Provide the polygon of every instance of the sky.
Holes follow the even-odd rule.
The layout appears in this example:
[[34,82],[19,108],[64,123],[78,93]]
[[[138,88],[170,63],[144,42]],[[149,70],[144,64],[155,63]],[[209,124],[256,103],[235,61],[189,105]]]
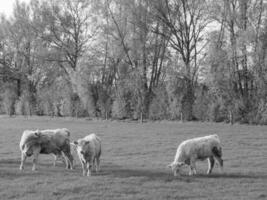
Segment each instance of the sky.
[[[13,9],[13,5],[14,5],[16,0],[0,0],[0,14],[4,14],[8,17],[10,17],[12,15]],[[18,0],[21,1],[29,3],[31,1],[29,0]]]

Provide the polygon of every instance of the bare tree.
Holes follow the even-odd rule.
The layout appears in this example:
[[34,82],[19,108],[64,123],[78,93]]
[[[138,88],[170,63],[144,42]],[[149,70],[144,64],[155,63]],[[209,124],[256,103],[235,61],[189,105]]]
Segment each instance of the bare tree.
[[169,39],[171,47],[180,55],[183,65],[180,71],[186,87],[182,100],[182,111],[183,117],[187,120],[191,120],[193,117],[194,89],[197,82],[198,72],[199,66],[198,62],[198,58],[206,44],[203,44],[204,35],[204,31],[210,20],[208,20],[206,10],[207,12],[207,6],[205,1],[194,1],[178,0],[170,1],[166,0],[162,0],[156,3],[155,2],[156,15],[160,21],[168,30],[156,30],[156,33],[160,34]]
[[[81,71],[82,62],[86,62],[90,61],[90,44],[98,33],[99,28],[97,25],[97,19],[94,14],[93,10],[94,5],[92,1],[76,0],[75,1],[68,0],[64,1],[51,1],[50,4],[45,4],[41,5],[43,21],[47,25],[44,31],[42,27],[40,27],[43,32],[42,40],[46,41],[48,46],[51,50],[47,60],[57,62],[60,67],[66,72],[69,77],[74,92],[78,94],[83,103],[85,108],[88,106],[88,99],[92,98],[86,82],[82,76]],[[89,56],[85,59],[83,58]],[[40,25],[43,26],[43,23]]]
[[[119,42],[120,53],[119,56],[120,63],[123,63],[130,68],[128,70],[131,74],[127,74],[130,83],[128,85],[133,93],[135,104],[135,110],[138,114],[138,118],[143,122],[143,118],[148,117],[148,113],[149,105],[152,99],[153,93],[153,89],[157,87],[162,76],[162,71],[167,50],[168,39],[167,39],[161,35],[156,34],[152,32],[153,26],[155,25],[157,29],[161,28],[162,26],[156,18],[155,19],[151,12],[151,5],[149,0],[141,0],[137,1],[106,1],[107,8],[110,18],[111,23],[116,31],[114,32],[110,32],[111,37],[113,37],[114,41]],[[122,74],[118,73],[118,77],[123,78]],[[117,94],[122,96],[119,91],[118,89]]]

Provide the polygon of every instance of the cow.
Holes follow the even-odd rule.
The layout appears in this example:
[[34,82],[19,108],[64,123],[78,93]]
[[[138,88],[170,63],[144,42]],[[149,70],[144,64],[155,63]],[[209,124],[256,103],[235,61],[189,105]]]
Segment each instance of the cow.
[[214,134],[215,135],[210,135],[202,137],[195,138],[183,141],[178,147],[176,153],[174,160],[171,164],[167,166],[172,169],[175,177],[183,165],[189,165],[190,167],[189,175],[197,174],[196,169],[196,161],[199,160],[203,160],[207,159],[208,161],[208,169],[207,174],[211,173],[214,166],[215,160],[218,162],[221,170],[222,171],[223,164],[222,155],[222,149],[218,135]]
[[91,176],[91,172],[93,167],[95,167],[95,171],[97,172],[100,170],[100,166],[101,146],[101,142],[100,138],[93,133],[89,135],[88,135],[83,138],[79,139],[78,140],[73,142],[72,144],[76,146],[76,150],[82,166],[83,172],[83,176],[88,175],[86,176]]
[[[57,162],[60,162],[66,164],[65,161],[65,159],[62,155],[62,154],[57,155],[53,154],[52,153],[53,159],[53,166],[55,167]],[[75,146],[71,145],[71,153],[73,156],[73,151],[74,151],[73,147]],[[75,164],[75,159],[73,159],[73,161],[72,165],[73,163],[72,167],[74,168]]]
[[[65,159],[62,154],[58,154],[57,156],[57,154],[53,154],[53,158],[54,158],[53,162],[53,166],[55,167],[57,162],[58,161],[62,162],[66,164],[65,161]],[[70,142],[70,133],[68,129],[62,128],[64,129],[66,129],[61,132],[61,133],[66,136],[69,140]],[[73,152],[72,145],[70,146],[71,148],[71,152]],[[74,166],[74,158],[73,160],[72,167]]]
[[21,161],[20,170],[24,170],[24,165],[27,157],[33,156],[33,163],[32,170],[35,171],[38,158],[39,154],[53,154],[58,157],[63,156],[66,164],[66,168],[73,169],[73,158],[71,154],[70,147],[70,133],[68,129],[62,128],[63,129],[41,130],[25,130],[21,137],[20,143],[21,157]]

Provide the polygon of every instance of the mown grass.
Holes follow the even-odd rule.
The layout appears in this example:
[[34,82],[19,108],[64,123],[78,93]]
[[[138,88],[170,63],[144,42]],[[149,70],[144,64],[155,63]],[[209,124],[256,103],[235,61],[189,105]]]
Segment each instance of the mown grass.
[[[234,125],[207,123],[154,122],[143,123],[107,121],[96,121],[56,118],[55,119],[42,117],[27,118],[19,117],[12,118],[0,117],[0,199],[32,199],[36,200],[63,199],[69,200],[84,199],[119,199],[123,200],[134,199],[242,199],[267,199],[267,126],[260,126]],[[71,132],[72,141],[95,131],[102,139],[103,154],[101,161],[102,171],[98,174],[94,174],[90,177],[83,177],[81,167],[75,154],[76,163],[74,171],[65,170],[63,164],[59,163],[56,167],[52,166],[53,156],[40,155],[38,171],[31,172],[31,159],[27,160],[24,172],[19,171],[20,158],[19,143],[22,132],[26,129],[38,129],[57,128],[66,126]],[[217,133],[223,145],[224,173],[220,173],[217,166],[211,175],[206,175],[207,165],[206,161],[197,163],[198,175],[193,177],[187,176],[188,169],[184,169],[182,177],[174,177],[166,167],[173,159],[178,144],[185,139]]]

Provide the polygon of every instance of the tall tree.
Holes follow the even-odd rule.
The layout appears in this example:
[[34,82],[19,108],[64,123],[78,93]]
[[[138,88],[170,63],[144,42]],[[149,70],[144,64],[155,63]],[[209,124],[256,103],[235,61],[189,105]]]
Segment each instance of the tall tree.
[[[84,63],[91,64],[90,61],[90,45],[93,41],[99,29],[97,23],[97,18],[94,13],[94,5],[93,1],[77,0],[73,1],[68,0],[64,1],[50,1],[49,4],[43,2],[39,9],[42,11],[41,25],[39,28],[43,31],[44,23],[46,27],[42,37],[44,41],[46,41],[51,52],[49,55],[48,60],[57,62],[57,64],[68,74],[74,92],[80,97],[84,105],[85,109],[88,109],[89,104],[92,104],[92,95],[86,85],[87,85],[82,76],[82,68]],[[82,59],[87,55],[88,59]],[[93,116],[95,111],[92,111]]]
[[206,44],[203,42],[205,29],[209,22],[207,11],[207,5],[205,1],[196,1],[176,0],[172,1],[162,0],[155,3],[156,15],[160,21],[168,30],[156,30],[157,33],[164,36],[164,37],[169,38],[171,47],[177,52],[181,59],[183,64],[181,66],[177,63],[181,76],[185,83],[185,88],[181,104],[182,104],[182,112],[183,118],[190,121],[193,117],[194,91],[197,81],[199,65],[198,61],[202,51]]
[[[162,27],[158,20],[152,15],[151,10],[152,8],[149,0],[130,1],[122,1],[118,0],[116,1],[106,1],[106,5],[110,21],[110,34],[114,41],[113,45],[117,45],[119,48],[118,60],[121,66],[125,70],[118,70],[118,83],[125,85],[128,87],[132,94],[132,100],[134,108],[138,118],[142,121],[143,117],[148,117],[148,109],[153,96],[153,89],[157,87],[162,76],[162,71],[167,50],[168,39],[160,35],[153,33],[152,30],[154,23],[157,29]],[[120,90],[117,90],[117,94],[121,97]],[[127,84],[122,80],[124,79],[128,80]]]
[[8,69],[8,73],[9,79],[15,80],[17,84],[17,93],[18,99],[23,94],[25,99],[29,104],[29,114],[33,114],[36,113],[37,95],[37,87],[38,83],[41,78],[39,67],[43,65],[42,60],[38,55],[42,47],[42,43],[33,28],[34,23],[34,19],[32,16],[32,11],[29,5],[16,1],[13,13],[15,15],[8,20],[4,22],[3,26],[5,35],[5,50],[3,62],[3,66]]

